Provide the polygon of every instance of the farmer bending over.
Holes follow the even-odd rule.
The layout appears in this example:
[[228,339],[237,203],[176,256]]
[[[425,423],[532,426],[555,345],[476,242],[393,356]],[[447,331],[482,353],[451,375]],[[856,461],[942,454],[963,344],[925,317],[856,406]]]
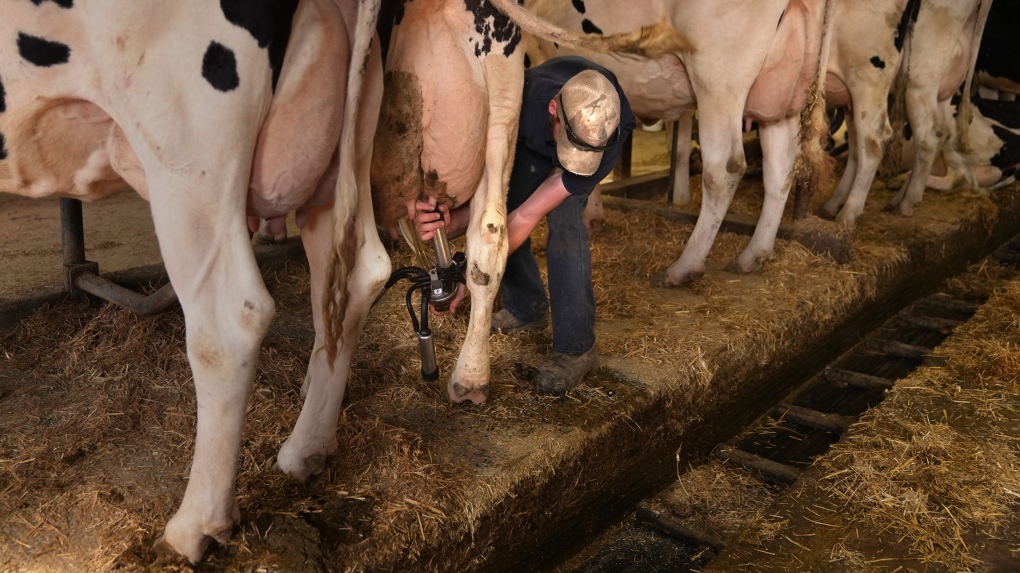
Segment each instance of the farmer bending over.
[[[491,329],[506,332],[541,330],[549,323],[551,302],[553,351],[539,368],[535,381],[540,390],[559,393],[575,387],[599,364],[595,341],[595,308],[588,232],[581,218],[592,189],[611,172],[624,142],[635,126],[635,118],[613,72],[577,56],[557,57],[526,71],[515,157],[507,198],[507,229],[510,254],[499,290],[504,307],[492,315]],[[423,241],[430,241],[436,229],[445,226],[449,234],[465,230],[470,218],[467,203],[450,212],[446,205],[438,205],[444,219],[435,212],[435,199],[416,203],[415,225]],[[548,298],[528,236],[544,216],[548,223],[547,257],[549,290]],[[465,291],[463,284],[448,312],[454,312]]]

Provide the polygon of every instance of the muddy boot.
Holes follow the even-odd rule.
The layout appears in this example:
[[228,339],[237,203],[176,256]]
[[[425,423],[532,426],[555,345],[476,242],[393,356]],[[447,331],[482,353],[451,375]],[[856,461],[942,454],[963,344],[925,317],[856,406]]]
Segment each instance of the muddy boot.
[[580,355],[571,355],[553,352],[539,368],[534,382],[541,391],[553,393],[560,393],[572,389],[581,383],[585,376],[598,366],[598,354],[594,345],[590,350]]
[[519,331],[523,332],[541,330],[547,327],[549,323],[549,317],[548,313],[533,321],[529,322],[522,322],[509,313],[506,309],[502,309],[492,314],[490,326],[490,333],[494,333],[500,331],[505,334]]

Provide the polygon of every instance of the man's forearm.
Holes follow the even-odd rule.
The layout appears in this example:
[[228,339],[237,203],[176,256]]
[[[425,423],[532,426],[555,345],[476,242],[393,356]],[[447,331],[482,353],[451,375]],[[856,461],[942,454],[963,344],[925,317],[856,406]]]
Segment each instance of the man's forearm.
[[507,221],[508,254],[513,252],[522,245],[525,240],[527,240],[533,230],[537,225],[537,221],[529,221],[518,209],[508,214]]

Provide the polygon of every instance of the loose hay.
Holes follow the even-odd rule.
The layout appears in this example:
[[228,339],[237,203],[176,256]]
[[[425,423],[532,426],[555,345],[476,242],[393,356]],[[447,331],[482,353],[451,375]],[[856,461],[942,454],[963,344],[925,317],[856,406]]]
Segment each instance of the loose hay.
[[[306,268],[295,265],[266,279],[279,311],[261,352],[244,430],[237,490],[243,521],[232,542],[207,556],[205,568],[244,570],[259,567],[312,571],[319,562],[340,563],[351,571],[374,564],[410,563],[441,540],[472,538],[477,519],[505,501],[522,477],[540,474],[581,439],[579,429],[628,418],[628,401],[644,399],[644,391],[600,373],[562,398],[534,392],[529,382],[551,343],[549,332],[491,336],[492,396],[487,406],[449,406],[444,385],[421,382],[416,345],[398,287],[373,310],[357,351],[338,432],[340,452],[309,485],[293,484],[271,470],[275,454],[297,419],[306,360],[313,340]],[[73,301],[38,312],[1,338],[0,403],[0,569],[15,569],[27,563],[40,570],[190,569],[152,550],[154,540],[182,497],[194,440],[194,392],[184,349],[184,323],[179,311],[148,318]],[[855,263],[842,268],[792,242],[778,240],[774,259],[756,276],[737,276],[720,271],[747,243],[747,238],[721,233],[711,253],[707,277],[687,290],[652,290],[646,281],[678,256],[692,230],[647,213],[613,213],[592,245],[600,355],[632,359],[653,367],[677,401],[694,402],[699,395],[732,391],[719,385],[715,373],[725,364],[730,385],[795,352],[781,343],[833,327],[855,306],[874,294],[880,270],[910,254],[887,236],[861,225]],[[459,316],[435,319],[438,359],[445,375],[452,371],[468,313]],[[921,211],[946,230],[961,209],[958,203],[927,199]],[[919,223],[896,220],[895,229],[913,229]],[[398,253],[395,268],[411,261]]]
[[720,460],[715,460],[684,472],[670,489],[656,498],[656,503],[660,510],[671,512],[675,517],[695,530],[710,531],[724,540],[749,527],[767,539],[776,530],[782,528],[783,524],[770,519],[762,513],[774,499],[778,489],[771,486],[762,486],[762,482],[750,472],[737,470]]
[[[1014,278],[995,292],[972,320],[956,331],[938,350],[938,355],[948,357],[946,366],[922,368],[895,386],[881,406],[869,412],[847,437],[833,446],[831,454],[818,462],[824,476],[823,489],[847,507],[855,520],[904,540],[923,562],[941,565],[956,571],[974,571],[983,563],[972,548],[978,540],[1001,539],[1004,533],[1014,552],[1020,552],[1017,511],[1020,500],[1020,317],[1020,280]],[[992,282],[1016,273],[986,263],[976,274]],[[980,289],[973,279],[949,284],[968,293]]]

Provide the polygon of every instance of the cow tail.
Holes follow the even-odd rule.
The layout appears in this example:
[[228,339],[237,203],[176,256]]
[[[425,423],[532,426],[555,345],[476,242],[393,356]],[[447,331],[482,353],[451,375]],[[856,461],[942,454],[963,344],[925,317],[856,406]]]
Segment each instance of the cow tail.
[[800,124],[800,155],[795,165],[795,176],[801,192],[806,197],[813,195],[820,185],[831,178],[834,166],[834,160],[827,152],[829,133],[829,119],[826,111],[824,85],[834,25],[833,14],[836,0],[827,0],[823,18],[823,33],[821,38],[817,64],[816,75],[810,86],[807,100],[801,113]]
[[357,114],[359,107],[373,39],[380,9],[381,0],[359,0],[353,45],[349,68],[343,122],[339,146],[339,173],[335,191],[333,243],[322,296],[323,316],[327,352],[331,368],[336,358],[339,343],[343,343],[343,328],[349,297],[348,278],[356,262],[356,255],[359,250],[358,237],[355,229],[358,195],[356,169],[356,148]]
[[956,119],[957,140],[956,144],[959,152],[964,153],[970,151],[969,128],[973,115],[973,105],[971,101],[971,96],[973,89],[973,80],[976,68],[976,63],[980,50],[980,45],[992,0],[982,0],[979,9],[972,37],[972,50],[971,59],[963,90],[960,104]]
[[906,94],[910,71],[910,55],[912,48],[914,33],[914,27],[919,16],[921,0],[908,0],[903,16],[905,25],[902,31],[904,35],[903,40],[900,64],[893,82],[888,106],[888,120],[892,129],[892,138],[888,141],[878,172],[880,178],[887,180],[900,174],[906,135],[905,131],[908,124],[906,109]]
[[605,35],[574,32],[563,29],[539,17],[513,0],[489,0],[489,2],[520,27],[534,36],[572,48],[589,50],[602,53],[614,52],[631,53],[653,58],[672,53],[693,51],[693,47],[688,40],[670,24],[666,15],[657,24],[627,33]]

